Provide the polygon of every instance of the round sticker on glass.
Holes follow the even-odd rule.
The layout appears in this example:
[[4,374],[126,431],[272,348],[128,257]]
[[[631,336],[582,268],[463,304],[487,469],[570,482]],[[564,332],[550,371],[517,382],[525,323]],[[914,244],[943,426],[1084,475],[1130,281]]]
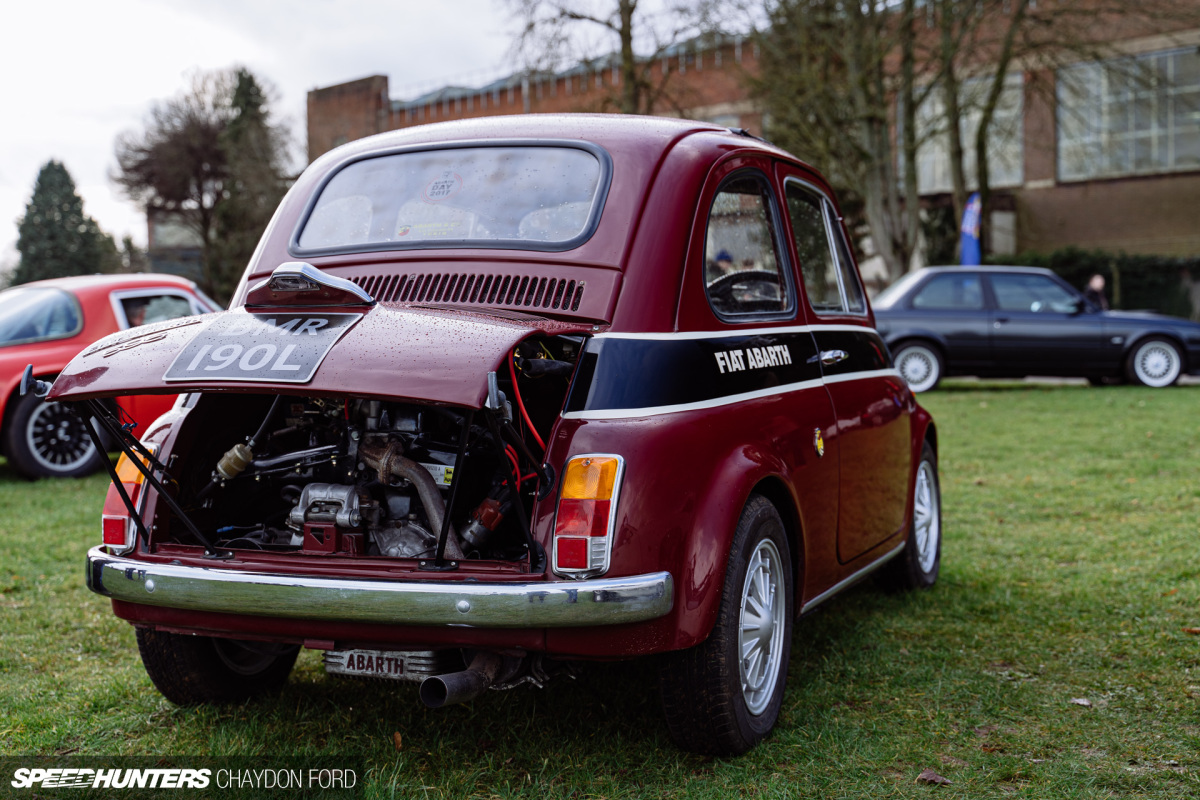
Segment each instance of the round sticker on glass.
[[426,202],[435,203],[443,201],[456,195],[462,189],[462,177],[456,173],[447,170],[439,177],[430,182],[423,191],[423,197]]

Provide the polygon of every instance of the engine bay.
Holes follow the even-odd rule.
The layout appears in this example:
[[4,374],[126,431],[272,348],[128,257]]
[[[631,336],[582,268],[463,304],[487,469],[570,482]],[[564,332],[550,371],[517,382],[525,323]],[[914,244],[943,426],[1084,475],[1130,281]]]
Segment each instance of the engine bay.
[[[509,367],[491,375],[496,407],[473,410],[364,397],[207,393],[194,394],[170,463],[181,505],[192,526],[172,516],[165,542],[204,545],[227,551],[246,550],[407,559],[453,565],[462,559],[527,560],[532,568],[546,557],[531,535],[528,520],[536,495],[553,481],[541,445],[562,407],[583,342],[578,336],[523,342],[509,358]],[[210,542],[197,542],[191,527],[203,532]]]

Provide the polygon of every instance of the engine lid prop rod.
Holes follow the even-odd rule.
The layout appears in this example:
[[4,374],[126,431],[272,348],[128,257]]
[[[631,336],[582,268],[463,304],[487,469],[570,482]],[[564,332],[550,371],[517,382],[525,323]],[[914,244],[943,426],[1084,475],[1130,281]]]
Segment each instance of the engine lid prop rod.
[[435,557],[432,568],[438,570],[456,568],[457,564],[445,562],[444,555],[451,526],[451,516],[455,503],[457,491],[461,481],[460,476],[466,453],[470,429],[474,419],[475,410],[470,410],[465,417],[459,435],[460,442],[456,456],[446,508],[443,517],[435,553]]
[[[204,545],[206,557],[222,557],[227,554],[219,552],[215,545],[194,523],[154,473],[159,471],[164,477],[168,477],[166,467],[127,430],[119,422],[105,406],[96,399],[77,401],[81,403],[116,442],[121,451],[143,475],[170,509],[194,537]],[[141,533],[145,534],[148,547],[148,534],[142,519],[124,492],[122,484],[116,477],[115,468],[109,465],[110,474]],[[88,418],[81,419],[101,453],[104,449],[98,433],[93,430]]]

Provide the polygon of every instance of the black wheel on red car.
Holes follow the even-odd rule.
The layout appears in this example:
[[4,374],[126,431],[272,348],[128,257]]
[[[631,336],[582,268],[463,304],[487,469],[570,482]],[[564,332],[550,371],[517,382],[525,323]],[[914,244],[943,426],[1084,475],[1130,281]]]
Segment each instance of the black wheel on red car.
[[922,341],[909,341],[901,344],[896,350],[894,357],[895,366],[914,393],[929,391],[936,387],[943,374],[943,363],[942,358],[936,347]]
[[1129,355],[1126,372],[1131,382],[1154,388],[1162,388],[1172,385],[1178,380],[1183,368],[1183,359],[1177,344],[1165,338],[1157,337],[1150,337],[1139,342]]
[[918,466],[913,493],[913,510],[905,549],[881,569],[880,579],[885,587],[894,590],[929,589],[936,581],[939,575],[942,539],[940,488],[936,456],[930,443],[926,441],[923,446],[921,460]]
[[278,689],[286,680],[297,658],[299,647],[269,643],[177,634],[137,628],[137,642],[145,669],[157,689],[172,703],[183,706],[240,702]]
[[787,676],[793,620],[793,580],[789,546],[782,520],[775,506],[763,496],[754,495],[743,510],[732,543],[717,620],[708,638],[697,646],[665,657],[660,668],[660,686],[668,728],[673,741],[684,750],[724,757],[744,753],[770,733],[779,717]]
[[16,399],[16,405],[5,434],[5,450],[14,469],[28,478],[55,477],[83,477],[102,468],[105,454],[99,452],[86,431],[85,424],[73,411],[63,404],[45,401],[31,393]]

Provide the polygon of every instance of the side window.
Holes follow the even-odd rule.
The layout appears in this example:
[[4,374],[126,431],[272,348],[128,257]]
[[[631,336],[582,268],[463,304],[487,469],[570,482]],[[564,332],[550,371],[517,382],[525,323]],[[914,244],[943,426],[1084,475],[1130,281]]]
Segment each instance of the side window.
[[1042,275],[996,274],[991,276],[992,285],[998,308],[1007,311],[1017,311],[1041,313],[1072,313],[1076,306],[1076,297],[1054,281]]
[[813,310],[819,312],[841,312],[843,307],[835,260],[829,246],[821,198],[792,182],[788,182],[786,187],[788,211],[791,220],[793,236],[808,299]]
[[960,274],[941,274],[932,279],[915,294],[911,302],[912,307],[916,309],[961,310],[983,310],[984,304],[981,281],[978,275],[972,274],[958,275]]
[[791,311],[793,294],[779,255],[771,191],[765,177],[757,173],[739,173],[724,183],[714,199],[707,222],[705,252],[705,272],[706,292],[710,305],[719,317],[747,315],[782,315]]
[[121,298],[120,302],[129,327],[136,327],[140,325],[164,321],[194,314],[191,304],[186,298],[176,295],[163,294]]
[[[807,295],[812,309],[819,313],[864,313],[866,309],[864,294],[840,226],[836,225],[832,208],[822,195],[790,180],[786,185],[787,201],[793,236]],[[836,253],[829,248],[831,239],[835,243]]]
[[826,206],[830,214],[830,218],[833,229],[833,236],[837,245],[839,265],[847,303],[848,310],[853,313],[866,313],[866,304],[864,294],[855,265],[847,243],[840,226],[836,221],[836,217],[827,201]]

